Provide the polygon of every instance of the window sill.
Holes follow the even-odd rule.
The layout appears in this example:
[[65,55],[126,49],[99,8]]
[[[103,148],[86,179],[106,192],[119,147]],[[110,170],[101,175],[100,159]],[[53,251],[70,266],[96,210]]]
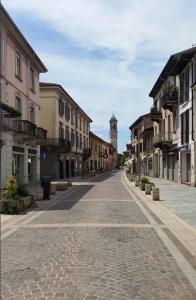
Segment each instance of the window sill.
[[16,73],[15,76],[19,81],[23,82],[23,81],[22,77],[17,75]]
[[34,89],[30,88],[30,91],[35,94],[36,93]]

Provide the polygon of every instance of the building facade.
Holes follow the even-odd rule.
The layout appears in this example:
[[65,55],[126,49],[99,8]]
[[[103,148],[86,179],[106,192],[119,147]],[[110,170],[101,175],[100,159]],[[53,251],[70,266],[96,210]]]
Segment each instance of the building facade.
[[140,116],[129,128],[131,131],[131,143],[127,145],[127,150],[129,154],[129,163],[132,173],[142,174],[150,176],[152,176],[152,168],[153,150],[153,146],[152,142],[153,138],[153,123],[149,114],[145,114],[147,115]]
[[163,178],[186,184],[196,185],[195,170],[195,142],[194,137],[195,133],[194,128],[195,116],[194,112],[195,101],[193,84],[194,84],[196,77],[196,46],[175,54],[170,57],[150,93],[150,96],[153,97],[154,105],[151,111],[152,120],[154,121],[154,138],[153,142],[155,150],[153,159],[154,175],[156,177]]
[[47,70],[35,52],[19,30],[2,5],[0,4],[1,21],[0,32],[0,85],[1,137],[1,187],[4,187],[8,176],[14,175],[19,183],[24,184],[36,181],[40,179],[40,148],[39,144],[41,140],[46,138],[46,130],[40,127],[40,107],[39,84],[39,74]]
[[100,171],[104,171],[113,169],[115,165],[115,154],[116,152],[113,146],[96,135],[92,132],[90,132],[90,145],[91,155],[89,159],[89,166],[90,170]]
[[61,85],[53,83],[46,83],[42,82],[40,85],[41,119],[41,125],[47,129],[47,135],[48,137],[47,142],[41,145],[41,175],[50,175],[54,179],[64,178],[72,176],[79,175],[83,172],[88,169],[88,159],[90,155],[89,136],[90,124],[92,121],[88,116],[62,87]]

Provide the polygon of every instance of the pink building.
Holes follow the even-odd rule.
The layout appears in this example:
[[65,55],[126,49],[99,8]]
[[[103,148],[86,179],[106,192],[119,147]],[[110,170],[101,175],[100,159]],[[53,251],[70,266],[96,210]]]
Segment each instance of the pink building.
[[1,131],[1,186],[5,186],[6,178],[10,175],[16,176],[18,182],[25,184],[40,179],[40,141],[46,137],[46,131],[39,127],[40,117],[39,74],[48,71],[35,52],[15,24],[6,11],[4,7],[0,4],[1,21],[0,26],[0,57],[1,55],[0,73]]

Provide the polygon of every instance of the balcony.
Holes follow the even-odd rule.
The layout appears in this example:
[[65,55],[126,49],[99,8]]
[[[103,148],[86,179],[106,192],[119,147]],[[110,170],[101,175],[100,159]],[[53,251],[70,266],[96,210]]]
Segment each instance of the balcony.
[[82,153],[84,158],[89,158],[91,155],[91,149],[89,148],[83,148],[83,149]]
[[171,111],[177,106],[178,102],[178,89],[176,87],[170,86],[163,92],[163,95],[161,99],[161,104],[163,108],[163,109],[167,109]]
[[45,151],[58,153],[63,152],[69,152],[71,149],[71,142],[65,139],[61,138],[49,138],[47,139],[42,141],[40,144],[42,148],[42,152],[44,149]]
[[44,129],[40,127],[37,127],[36,130],[36,137],[39,139],[46,139],[47,137],[47,130]]
[[4,131],[13,131],[17,133],[18,134],[34,137],[36,137],[36,130],[37,126],[33,123],[27,120],[23,120],[10,118],[2,118],[1,123],[1,130]]
[[107,159],[108,158],[108,154],[105,152],[99,152],[99,157],[102,158]]
[[151,120],[155,122],[160,123],[162,119],[162,113],[159,111],[158,111],[156,107],[152,107],[150,113]]
[[153,138],[153,144],[155,148],[159,148],[162,149],[167,148],[165,149],[171,148],[172,144],[172,134],[170,133],[162,133],[155,135]]

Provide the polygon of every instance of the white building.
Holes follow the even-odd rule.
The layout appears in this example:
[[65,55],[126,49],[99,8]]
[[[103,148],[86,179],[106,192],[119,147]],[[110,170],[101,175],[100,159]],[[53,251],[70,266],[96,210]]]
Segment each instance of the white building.
[[195,172],[195,131],[194,127],[195,117],[195,104],[194,89],[193,85],[196,79],[196,46],[175,54],[170,57],[168,61],[152,89],[150,95],[154,101],[154,107],[151,114],[154,122],[154,145],[155,149],[154,154],[154,175],[157,177],[164,178],[182,183],[190,184],[195,187],[196,183]]

